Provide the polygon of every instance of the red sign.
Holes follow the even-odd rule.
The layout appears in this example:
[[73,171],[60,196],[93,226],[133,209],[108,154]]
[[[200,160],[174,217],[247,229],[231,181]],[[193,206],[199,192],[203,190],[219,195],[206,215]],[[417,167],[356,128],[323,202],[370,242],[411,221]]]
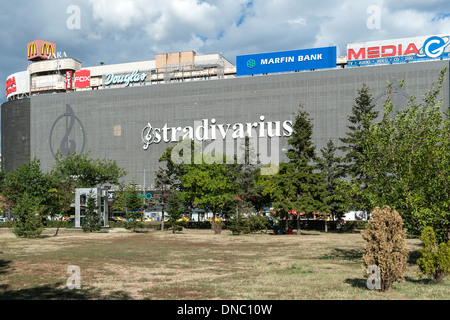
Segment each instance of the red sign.
[[66,74],[66,88],[67,90],[71,90],[72,88],[72,79],[73,81],[72,77],[73,73],[72,71],[67,71]]
[[9,94],[13,93],[17,91],[16,81],[15,77],[11,77],[13,78],[8,78],[6,82],[6,96],[11,95]]
[[56,47],[55,43],[53,43],[41,40],[36,40],[27,44],[27,54],[28,60],[32,61],[36,61],[48,59],[52,59],[55,57],[53,57],[56,53]]
[[367,47],[360,48],[358,52],[355,51],[355,49],[348,49],[348,60],[372,59],[390,57],[397,56],[401,56],[413,54],[419,54],[419,51],[414,43],[410,43],[404,50],[402,44],[396,45],[390,45],[371,47]]
[[85,88],[90,87],[91,83],[90,79],[91,75],[90,70],[83,70],[75,72],[74,81],[74,87],[77,88]]

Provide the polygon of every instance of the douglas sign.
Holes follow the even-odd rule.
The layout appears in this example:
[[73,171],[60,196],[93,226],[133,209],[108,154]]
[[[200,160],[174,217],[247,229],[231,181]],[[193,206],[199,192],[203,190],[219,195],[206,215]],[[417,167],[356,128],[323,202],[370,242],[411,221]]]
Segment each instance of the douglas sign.
[[349,67],[398,63],[422,61],[438,59],[448,59],[450,54],[448,46],[450,45],[450,37],[445,34],[440,36],[429,36],[409,38],[389,40],[356,43],[347,45],[348,52],[347,53],[348,60],[347,65]]

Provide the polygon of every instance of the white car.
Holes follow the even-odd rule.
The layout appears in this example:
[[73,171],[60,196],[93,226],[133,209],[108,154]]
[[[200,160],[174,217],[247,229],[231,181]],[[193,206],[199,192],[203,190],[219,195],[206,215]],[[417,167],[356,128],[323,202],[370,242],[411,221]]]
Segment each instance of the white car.
[[8,218],[0,217],[0,222],[8,222]]

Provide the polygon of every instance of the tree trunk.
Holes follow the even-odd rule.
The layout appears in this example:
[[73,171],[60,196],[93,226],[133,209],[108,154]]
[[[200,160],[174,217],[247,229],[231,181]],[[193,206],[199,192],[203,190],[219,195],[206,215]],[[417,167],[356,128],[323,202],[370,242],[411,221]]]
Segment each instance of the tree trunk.
[[297,235],[301,235],[300,219],[300,215],[298,212],[297,217]]
[[62,223],[62,218],[60,218],[60,221],[57,228],[56,232],[54,236],[55,238],[58,234],[59,230]]

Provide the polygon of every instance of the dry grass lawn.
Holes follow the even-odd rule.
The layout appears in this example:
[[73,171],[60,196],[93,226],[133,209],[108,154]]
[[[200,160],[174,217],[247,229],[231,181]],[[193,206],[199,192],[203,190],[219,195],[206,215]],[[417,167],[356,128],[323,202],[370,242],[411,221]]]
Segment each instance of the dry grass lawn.
[[[154,231],[135,233],[119,229],[90,234],[75,230],[60,230],[58,237],[52,237],[55,230],[47,229],[41,238],[29,240],[16,238],[9,229],[0,229],[0,299],[79,300],[113,299],[154,300],[324,300],[387,300],[416,299],[449,300],[450,283],[448,279],[439,286],[419,279],[416,261],[420,240],[408,239],[410,262],[404,282],[395,284],[391,291],[384,293],[367,290],[362,263],[364,241],[359,233],[327,233],[307,231],[301,236],[292,235],[278,236],[263,234],[233,236],[225,231],[218,235],[209,230],[185,230],[181,233]],[[66,284],[68,277],[67,268],[72,265],[79,266],[81,273],[81,290],[68,290]]]

